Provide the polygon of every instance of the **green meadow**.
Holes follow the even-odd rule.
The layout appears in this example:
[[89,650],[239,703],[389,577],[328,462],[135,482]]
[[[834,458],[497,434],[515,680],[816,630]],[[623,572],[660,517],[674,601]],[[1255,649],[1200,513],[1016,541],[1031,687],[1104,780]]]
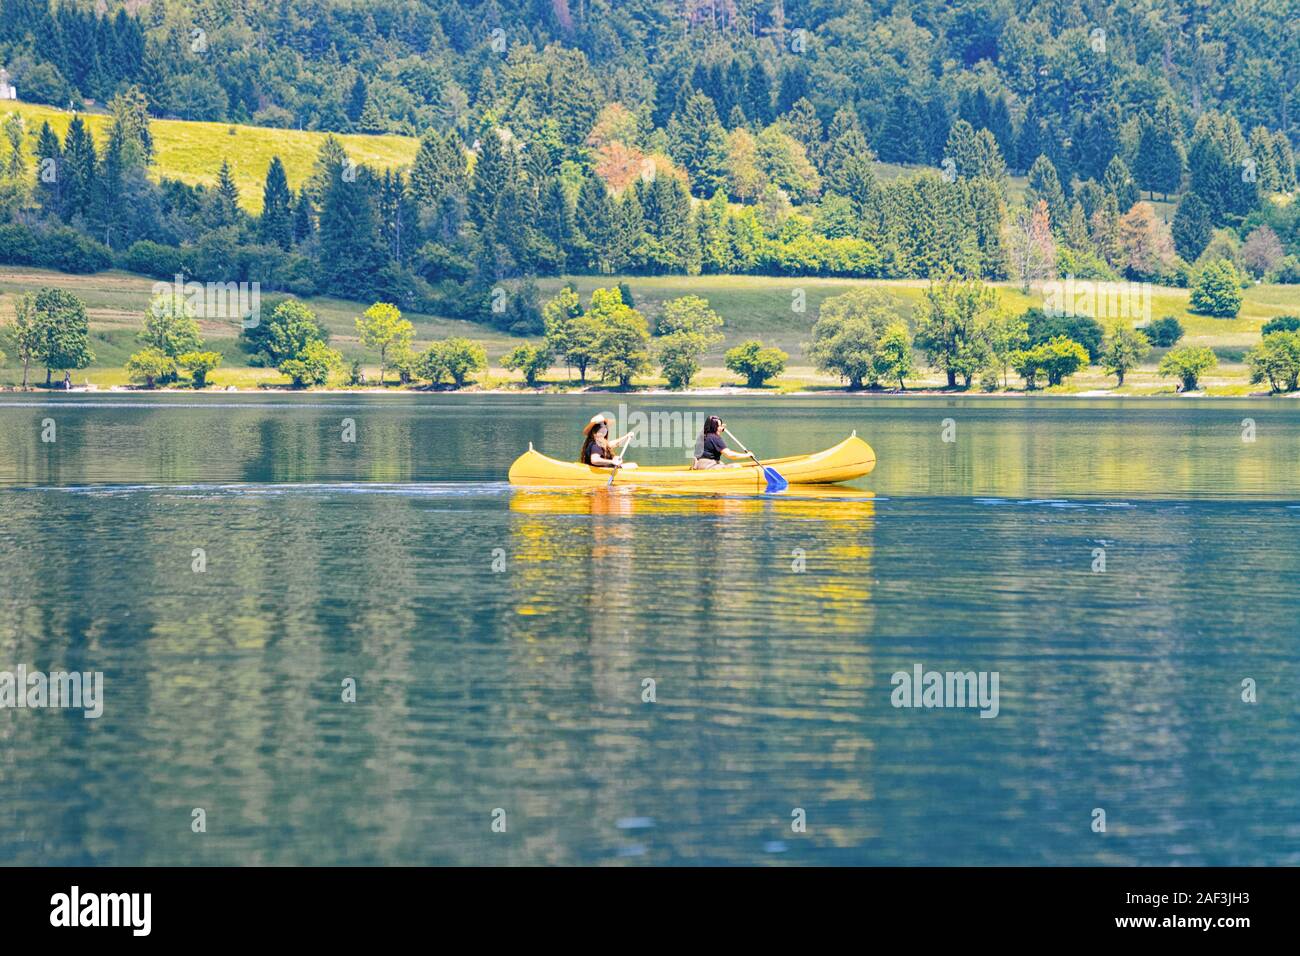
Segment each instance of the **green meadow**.
[[[839,388],[838,382],[813,370],[803,355],[822,301],[858,286],[876,287],[895,299],[901,316],[910,317],[927,287],[922,280],[866,280],[732,276],[658,277],[578,277],[539,280],[542,297],[551,296],[566,280],[574,283],[585,301],[594,288],[626,282],[636,305],[652,324],[664,300],[690,294],[701,296],[723,317],[725,341],[705,356],[703,371],[694,384],[703,388],[736,384],[736,377],[722,367],[724,350],[753,337],[780,347],[791,355],[786,375],[772,385],[774,391]],[[139,347],[135,339],[154,285],[151,279],[118,271],[82,276],[16,267],[0,267],[0,349],[11,357],[0,370],[0,384],[21,380],[4,327],[12,322],[15,297],[48,285],[68,289],[84,299],[89,310],[96,362],[92,368],[74,373],[74,381],[106,386],[127,384],[123,363]],[[1212,347],[1220,359],[1220,366],[1203,378],[1209,394],[1237,395],[1260,391],[1250,384],[1241,356],[1259,340],[1262,323],[1280,314],[1300,314],[1300,287],[1259,285],[1245,291],[1242,311],[1236,319],[1218,319],[1190,313],[1187,290],[1157,287],[1152,293],[1152,317],[1175,316],[1186,328],[1184,343]],[[479,383],[488,387],[518,386],[519,377],[498,367],[501,355],[523,340],[478,324],[421,313],[406,313],[415,326],[417,350],[431,341],[459,334],[485,344],[492,367]],[[272,370],[249,368],[237,342],[238,329],[230,324],[200,322],[209,346],[225,355],[223,365],[210,377],[215,386],[252,387],[261,382],[283,384],[285,380]],[[369,304],[319,296],[306,301],[331,332],[331,344],[349,360],[365,361],[373,379],[378,360],[358,340],[353,322]],[[1174,383],[1154,374],[1162,351],[1156,349],[1142,368],[1130,374],[1122,390],[1100,368],[1091,367],[1071,378],[1059,391],[1074,393],[1106,389],[1121,394],[1170,393]],[[1026,294],[1006,283],[997,285],[1004,306],[1014,311],[1044,304],[1041,288]],[[921,368],[908,387],[937,387],[940,379]],[[564,386],[569,380],[565,370],[557,367],[547,381]],[[637,385],[664,384],[661,378],[645,377]]]
[[[592,289],[621,281],[628,283],[637,307],[652,320],[664,300],[687,294],[701,295],[724,318],[727,341],[712,353],[718,359],[726,348],[750,337],[784,348],[794,358],[801,358],[822,301],[861,285],[881,288],[897,300],[899,309],[906,317],[921,300],[928,283],[923,280],[870,280],[733,276],[659,277],[580,277],[538,280],[544,296],[552,294],[570,280],[585,298]],[[1152,319],[1174,315],[1186,328],[1184,343],[1210,346],[1223,359],[1234,359],[1258,341],[1262,324],[1276,315],[1300,313],[1300,286],[1258,285],[1244,291],[1242,310],[1236,319],[1220,319],[1191,313],[1186,289],[1153,287],[1151,298]],[[1043,292],[1038,286],[1027,295],[1012,283],[996,283],[1003,305],[1014,312],[1044,304]]]
[[[87,304],[95,362],[91,369],[74,372],[75,383],[86,381],[104,386],[128,383],[123,367],[128,357],[140,348],[136,336],[143,324],[143,313],[151,298],[156,280],[124,272],[112,271],[90,275],[75,275],[46,270],[0,266],[0,349],[11,357],[0,369],[0,384],[21,382],[21,369],[16,367],[13,349],[5,330],[14,320],[14,302],[18,296],[48,286],[70,290]],[[210,379],[216,385],[252,386],[260,382],[288,382],[273,370],[246,367],[248,356],[239,348],[237,324],[199,320],[207,347],[224,354],[223,364]],[[356,338],[355,320],[369,304],[325,297],[305,300],[329,330],[331,345],[342,353],[346,361],[373,359]],[[493,360],[520,341],[475,323],[414,313],[405,314],[416,327],[416,347],[450,336],[464,336],[483,342]]]
[[[221,123],[172,120],[151,120],[150,125],[155,147],[153,175],[179,180],[191,185],[215,185],[222,162],[229,162],[239,192],[241,205],[252,214],[260,213],[265,176],[273,157],[278,155],[284,164],[290,188],[297,189],[309,176],[322,142],[328,133]],[[335,134],[355,163],[381,169],[411,165],[419,145],[415,138],[393,135]],[[74,113],[49,107],[18,102],[5,104],[0,113],[16,111],[25,119],[31,149],[42,123],[47,121],[62,140]],[[106,113],[81,113],[98,146],[106,141],[111,118]]]

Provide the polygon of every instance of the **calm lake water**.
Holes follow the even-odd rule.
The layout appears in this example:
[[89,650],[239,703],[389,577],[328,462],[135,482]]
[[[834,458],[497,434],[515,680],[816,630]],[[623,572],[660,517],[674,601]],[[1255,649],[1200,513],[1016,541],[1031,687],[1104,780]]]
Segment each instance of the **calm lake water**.
[[[1300,404],[1292,402],[878,399],[709,400],[412,396],[31,396],[0,395],[0,669],[103,671],[103,716],[87,721],[80,710],[0,709],[0,860],[13,864],[1300,864],[1300,719],[1296,705],[1300,561]],[[574,457],[579,427],[595,412],[621,410],[723,414],[744,442],[770,456],[822,449],[855,429],[877,449],[878,469],[840,495],[759,497],[511,490],[505,470],[530,441],[554,457]],[[969,707],[893,707],[894,673],[921,670],[997,673],[997,716]],[[634,452],[646,464],[682,461],[681,446]],[[205,810],[206,833],[191,832],[194,808]]]

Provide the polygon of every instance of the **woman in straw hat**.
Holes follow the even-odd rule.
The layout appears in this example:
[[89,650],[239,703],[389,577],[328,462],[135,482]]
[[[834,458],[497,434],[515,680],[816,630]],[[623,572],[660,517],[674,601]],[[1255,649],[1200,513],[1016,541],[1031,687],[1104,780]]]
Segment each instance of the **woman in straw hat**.
[[634,469],[637,465],[633,462],[624,462],[619,452],[620,447],[631,441],[632,432],[616,440],[609,440],[609,422],[605,416],[598,414],[592,418],[584,429],[584,437],[580,458],[581,463],[597,467]]

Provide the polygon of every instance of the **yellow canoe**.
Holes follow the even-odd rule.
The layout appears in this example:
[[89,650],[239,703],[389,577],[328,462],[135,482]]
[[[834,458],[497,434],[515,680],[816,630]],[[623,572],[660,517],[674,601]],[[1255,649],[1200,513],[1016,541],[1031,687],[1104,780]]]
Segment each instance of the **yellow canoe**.
[[[829,484],[847,481],[869,474],[875,466],[876,458],[873,448],[854,434],[827,450],[812,454],[762,460],[764,464],[774,468],[791,484]],[[688,466],[641,466],[635,469],[620,469],[613,484],[624,487],[707,488],[763,491],[767,485],[762,471],[750,462],[735,467],[693,470]],[[514,461],[509,471],[510,484],[523,486],[598,487],[609,483],[610,469],[552,459],[536,451],[530,443],[529,450]]]

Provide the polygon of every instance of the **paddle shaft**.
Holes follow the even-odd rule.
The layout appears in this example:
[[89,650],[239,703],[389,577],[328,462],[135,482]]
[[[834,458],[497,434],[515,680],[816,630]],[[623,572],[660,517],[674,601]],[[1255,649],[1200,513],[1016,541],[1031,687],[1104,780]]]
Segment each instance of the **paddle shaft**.
[[745,452],[749,455],[760,468],[764,466],[762,464],[752,452],[728,429],[724,429],[725,433],[734,440],[741,448]]
[[[622,465],[617,463],[614,468],[606,488],[612,487],[615,478]],[[638,426],[636,426],[620,440],[618,444],[626,444],[636,432]]]
[[788,481],[773,468],[766,466],[730,431],[724,429],[725,433],[735,441],[745,453],[749,455],[759,469],[767,484],[767,492],[772,493],[780,492],[788,488]]

